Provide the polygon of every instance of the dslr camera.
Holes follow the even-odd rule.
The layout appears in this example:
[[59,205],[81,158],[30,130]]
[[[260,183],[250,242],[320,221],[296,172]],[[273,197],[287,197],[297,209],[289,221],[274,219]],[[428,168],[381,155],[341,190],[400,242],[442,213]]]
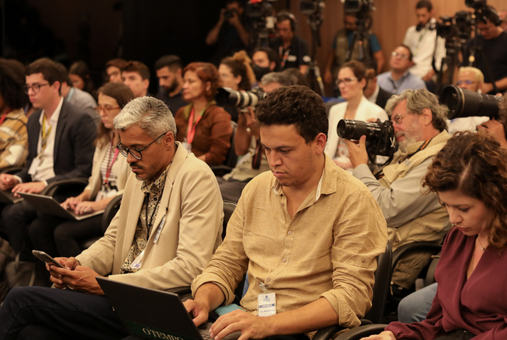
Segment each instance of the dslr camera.
[[324,0],[302,0],[300,4],[300,11],[304,14],[308,16],[320,16],[323,11],[324,6],[325,8]]
[[373,5],[373,0],[342,0],[342,1],[344,5],[344,10],[346,14],[350,14],[367,13],[372,11],[375,9]]
[[502,100],[501,97],[497,97],[492,95],[477,93],[469,90],[463,89],[453,85],[444,86],[439,98],[439,102],[449,108],[448,119],[461,118],[465,117],[480,116],[488,117],[491,119],[499,119],[499,108],[498,103]]
[[397,150],[398,146],[395,136],[395,132],[391,121],[387,121],[381,122],[378,118],[376,122],[368,122],[356,120],[343,119],[339,121],[337,128],[337,132],[340,138],[352,140],[359,140],[364,134],[366,137],[366,149],[369,155],[374,155],[392,157]]
[[245,15],[249,18],[256,20],[265,20],[265,18],[272,15],[272,3],[276,2],[276,0],[249,0],[245,8]]
[[236,13],[236,15],[239,15],[238,11],[234,8],[233,9],[227,10],[224,12],[224,18],[226,19],[230,19],[234,17],[234,13]]
[[257,88],[251,91],[240,92],[231,89],[231,88],[224,87],[218,89],[218,92],[215,96],[215,100],[219,106],[228,105],[232,105],[238,107],[238,108],[255,107],[259,101],[265,98],[266,94],[261,88]]

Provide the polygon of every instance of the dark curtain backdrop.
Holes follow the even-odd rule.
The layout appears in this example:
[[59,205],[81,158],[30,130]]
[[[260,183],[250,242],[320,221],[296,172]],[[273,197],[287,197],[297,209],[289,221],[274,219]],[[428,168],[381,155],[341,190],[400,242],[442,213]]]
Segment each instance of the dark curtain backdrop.
[[157,80],[153,66],[156,60],[160,57],[167,54],[174,54],[180,56],[184,65],[194,61],[207,61],[214,49],[205,44],[206,35],[217,22],[220,10],[225,5],[225,0],[151,0],[147,1],[131,0],[122,0],[123,20],[123,58],[130,60],[138,60],[144,62],[153,71],[150,86],[151,94],[157,90]]

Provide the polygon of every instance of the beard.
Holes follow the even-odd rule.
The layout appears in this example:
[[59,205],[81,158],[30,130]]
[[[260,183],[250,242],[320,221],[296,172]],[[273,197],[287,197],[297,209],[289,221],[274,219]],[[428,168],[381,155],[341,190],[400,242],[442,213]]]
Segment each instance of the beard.
[[408,145],[409,145],[420,140],[421,137],[419,135],[415,136],[413,135],[409,132],[405,131],[406,132],[399,132],[396,134],[396,138],[400,138],[398,137],[403,136],[406,138],[398,143],[399,150],[403,153],[407,153],[408,151]]
[[172,84],[169,86],[168,87],[164,86],[165,91],[169,94],[175,91],[179,85],[179,84],[176,79],[174,80],[173,80]]

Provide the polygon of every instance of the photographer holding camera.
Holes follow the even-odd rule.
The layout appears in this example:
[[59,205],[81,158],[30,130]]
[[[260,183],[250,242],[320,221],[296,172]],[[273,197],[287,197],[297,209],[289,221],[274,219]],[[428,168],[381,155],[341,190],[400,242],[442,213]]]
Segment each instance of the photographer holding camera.
[[240,50],[244,50],[250,44],[250,35],[247,27],[246,20],[243,15],[244,9],[242,2],[239,0],[227,0],[226,7],[221,10],[219,19],[217,23],[208,34],[206,38],[206,45],[213,45],[217,44],[217,51],[210,61],[213,64],[218,65],[222,59],[235,53]]
[[364,55],[362,60],[358,59],[361,53],[356,50],[352,51],[351,55],[347,60],[347,56],[354,42],[354,33],[358,28],[358,24],[357,14],[351,13],[346,13],[344,17],[344,28],[338,31],[333,39],[332,48],[328,57],[326,65],[324,79],[326,83],[332,83],[333,79],[336,79],[338,71],[344,63],[350,60],[360,60],[368,68],[374,68],[377,74],[380,74],[385,63],[385,59],[379,42],[375,34],[369,30],[367,31],[368,38],[361,42],[361,47],[362,45],[369,55]]
[[[480,34],[470,40],[466,46],[463,56],[463,64],[467,66],[472,66],[476,67],[482,71],[485,77],[485,81],[481,88],[483,93],[495,94],[497,92],[494,87],[495,84],[498,91],[505,91],[507,88],[507,34],[501,27],[501,21],[495,9],[491,6],[486,6],[484,1],[481,15],[477,20],[476,24]],[[473,53],[476,47],[475,55]]]
[[[399,144],[399,150],[395,153],[391,163],[374,177],[367,165],[368,157],[365,144],[365,136],[360,138],[359,144],[346,140],[350,160],[354,168],[353,175],[364,183],[375,197],[387,221],[389,240],[394,251],[402,245],[421,241],[440,243],[450,227],[448,215],[445,209],[441,206],[435,193],[427,195],[421,194],[421,181],[434,157],[450,138],[447,132],[446,118],[447,108],[439,103],[437,97],[425,89],[413,90],[408,89],[390,99],[385,109],[392,117],[392,122],[396,138]],[[398,295],[405,295],[399,290],[409,289],[414,283],[420,271],[426,265],[430,258],[429,254],[416,253],[403,258],[395,269],[392,276],[393,292]]]
[[434,12],[432,3],[428,0],[419,0],[416,5],[416,12],[418,24],[408,28],[404,39],[403,44],[409,47],[413,54],[414,65],[410,68],[410,72],[425,81],[427,87],[435,86],[431,84],[432,78],[435,74],[432,65],[433,58],[439,70],[442,58],[446,56],[445,44],[445,40],[437,36],[437,32],[435,29],[436,21],[433,16]]

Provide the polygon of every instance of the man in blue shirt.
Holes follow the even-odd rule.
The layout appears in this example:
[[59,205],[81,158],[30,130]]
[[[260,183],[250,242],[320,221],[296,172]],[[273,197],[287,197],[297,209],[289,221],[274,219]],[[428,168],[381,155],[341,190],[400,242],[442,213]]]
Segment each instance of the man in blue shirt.
[[[381,71],[385,62],[381,47],[375,34],[370,31],[368,33],[368,38],[363,42],[364,50],[359,49],[359,44],[356,45],[353,51],[351,49],[352,57],[347,60],[347,52],[354,43],[354,33],[357,29],[357,20],[355,14],[346,14],[344,18],[344,28],[337,32],[333,40],[332,49],[327,60],[324,79],[326,83],[331,83],[333,79],[336,79],[337,73],[342,64],[350,60],[358,60],[364,63],[367,68],[374,68],[377,72],[378,75]],[[366,55],[360,55],[365,51]]]
[[386,91],[396,94],[400,94],[403,90],[408,89],[416,90],[421,89],[426,89],[425,81],[408,71],[410,67],[414,65],[411,50],[405,45],[400,45],[391,53],[390,66],[391,70],[387,72],[380,74],[377,78],[379,86]]

